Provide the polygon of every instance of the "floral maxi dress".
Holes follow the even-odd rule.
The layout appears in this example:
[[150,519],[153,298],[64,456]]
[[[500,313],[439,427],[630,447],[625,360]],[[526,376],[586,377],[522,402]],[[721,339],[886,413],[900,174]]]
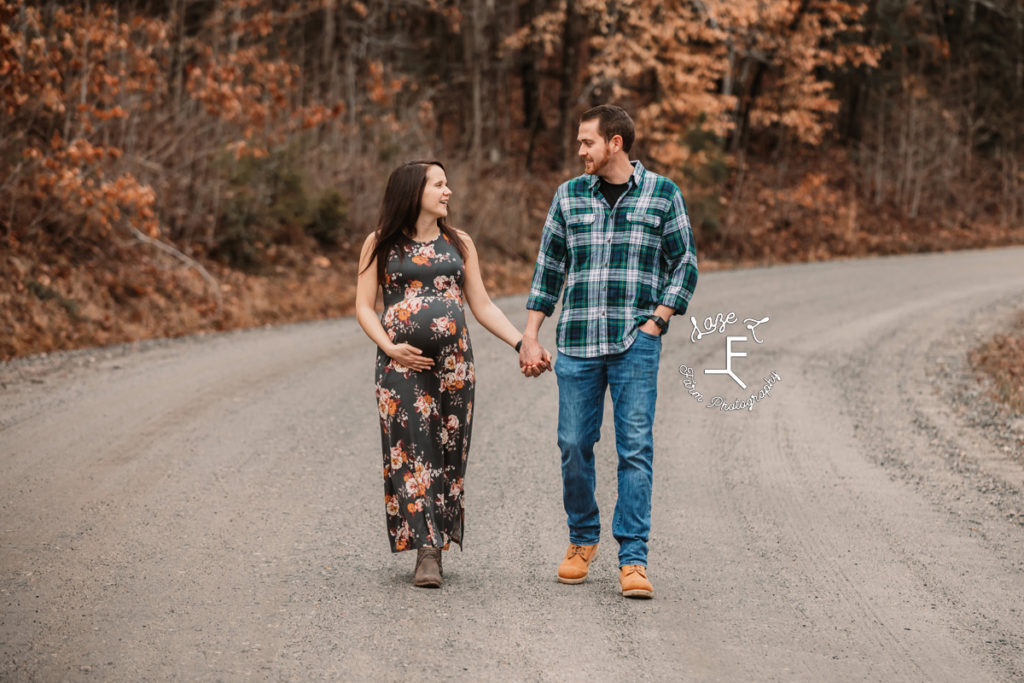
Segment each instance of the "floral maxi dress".
[[455,247],[443,234],[431,242],[408,241],[393,248],[387,256],[383,286],[384,311],[381,321],[392,342],[412,344],[435,361],[430,369],[420,372],[406,368],[378,349],[376,368],[376,391],[382,438],[387,528],[393,553],[421,547],[446,547],[451,540],[462,546],[464,524],[463,485],[470,442],[475,376],[472,352],[464,315],[462,288],[466,276],[463,260]]

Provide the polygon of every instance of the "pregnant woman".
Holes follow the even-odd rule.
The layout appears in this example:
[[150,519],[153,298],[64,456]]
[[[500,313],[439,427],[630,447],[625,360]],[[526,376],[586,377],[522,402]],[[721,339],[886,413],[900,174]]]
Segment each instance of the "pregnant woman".
[[[462,546],[464,526],[463,489],[471,431],[475,377],[472,351],[462,301],[468,302],[476,319],[493,334],[517,350],[522,335],[490,299],[483,284],[476,249],[468,234],[447,225],[448,205],[452,195],[443,166],[434,160],[407,163],[394,170],[388,179],[376,230],[367,237],[361,253],[356,299],[357,318],[364,331],[377,344],[376,391],[382,438],[387,526],[392,552],[417,549],[414,586],[440,587],[442,578],[441,551],[454,542]],[[384,313],[379,319],[373,310],[379,286],[383,292]],[[550,369],[550,355],[545,353],[543,369]]]

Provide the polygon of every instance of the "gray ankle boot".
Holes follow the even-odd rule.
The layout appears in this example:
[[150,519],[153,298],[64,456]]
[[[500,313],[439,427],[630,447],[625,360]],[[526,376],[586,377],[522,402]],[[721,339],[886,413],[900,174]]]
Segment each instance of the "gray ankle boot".
[[441,587],[442,583],[441,549],[433,547],[418,548],[414,580],[414,585],[420,587]]

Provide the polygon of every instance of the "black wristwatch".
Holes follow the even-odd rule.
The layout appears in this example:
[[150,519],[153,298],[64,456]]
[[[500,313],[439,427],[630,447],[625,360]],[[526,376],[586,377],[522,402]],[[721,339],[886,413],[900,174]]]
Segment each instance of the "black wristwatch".
[[657,315],[653,315],[648,319],[655,322],[655,323],[659,328],[662,335],[666,334],[669,326],[669,322]]

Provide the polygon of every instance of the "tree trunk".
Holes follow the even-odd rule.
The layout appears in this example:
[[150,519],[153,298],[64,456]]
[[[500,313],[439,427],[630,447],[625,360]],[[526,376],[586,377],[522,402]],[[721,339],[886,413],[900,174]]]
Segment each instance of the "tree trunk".
[[358,102],[357,77],[357,57],[356,53],[358,39],[353,35],[358,31],[346,20],[345,25],[344,54],[344,61],[346,116],[346,132],[347,148],[346,152],[349,158],[354,158],[358,151],[357,116]]
[[[528,172],[531,168],[538,134],[544,129],[544,120],[541,114],[539,83],[537,68],[539,57],[535,44],[528,42],[519,56],[523,111],[523,127],[528,131],[528,141],[524,167]],[[527,0],[524,13],[520,15],[517,25],[522,26],[530,25],[538,13],[537,0]]]
[[324,20],[322,36],[321,56],[320,60],[321,66],[321,72],[326,80],[318,84],[323,89],[319,92],[326,95],[327,100],[331,102],[335,94],[335,79],[336,75],[335,58],[335,47],[337,16],[337,0],[324,0],[323,15]]
[[469,26],[464,35],[464,56],[470,68],[471,105],[470,120],[470,135],[469,156],[471,172],[475,174],[482,161],[483,125],[483,85],[482,62],[485,57],[482,53],[484,13],[481,0],[472,0],[469,18]]
[[558,103],[559,115],[560,161],[564,169],[569,167],[569,161],[572,148],[572,136],[570,126],[572,89],[577,68],[577,34],[575,25],[578,20],[574,0],[566,0],[565,19],[563,31],[562,57]]
[[[770,62],[774,55],[770,55],[766,60],[756,62],[754,75],[749,86],[743,96],[741,106],[741,114],[733,140],[732,151],[737,151],[741,145],[745,145],[748,132],[750,115],[755,100],[760,93],[762,83]],[[810,0],[802,0],[785,32],[787,36],[793,34],[810,5]]]

